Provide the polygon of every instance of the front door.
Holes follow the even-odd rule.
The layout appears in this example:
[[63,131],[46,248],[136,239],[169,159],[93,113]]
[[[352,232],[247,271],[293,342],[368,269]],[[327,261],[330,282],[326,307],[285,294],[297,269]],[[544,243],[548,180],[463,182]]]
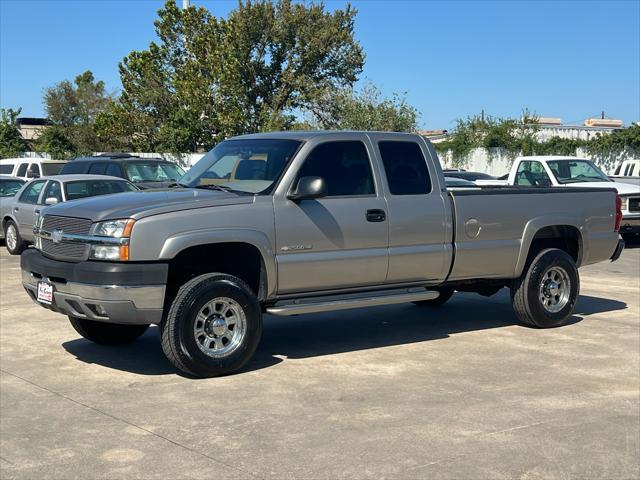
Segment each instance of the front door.
[[274,195],[276,233],[276,255],[278,271],[278,293],[309,292],[320,290],[344,288],[383,283],[386,277],[388,262],[388,223],[386,217],[386,203],[378,187],[379,179],[374,175],[371,162],[370,144],[360,136],[349,137],[342,135],[339,140],[309,145],[308,152],[303,161],[292,166],[297,172],[285,188],[289,190],[295,186],[299,178],[306,176],[322,177],[326,183],[328,195],[319,199],[296,201],[287,199],[286,194]]

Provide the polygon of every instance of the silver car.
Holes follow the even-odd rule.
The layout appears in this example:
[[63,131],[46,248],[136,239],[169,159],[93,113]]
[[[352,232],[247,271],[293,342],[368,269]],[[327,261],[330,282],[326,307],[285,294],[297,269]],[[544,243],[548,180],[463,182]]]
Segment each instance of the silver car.
[[[0,214],[4,211],[6,207],[12,200],[15,195],[21,188],[25,184],[25,180],[21,178],[12,176],[6,176],[2,175],[0,178]],[[4,238],[4,230],[0,228],[0,240]]]
[[34,240],[33,231],[35,220],[42,210],[47,206],[82,198],[139,190],[136,186],[122,178],[97,175],[54,175],[56,176],[43,177],[23,185],[9,200],[2,204],[0,212],[2,220],[2,230],[7,249],[12,255],[20,254]]

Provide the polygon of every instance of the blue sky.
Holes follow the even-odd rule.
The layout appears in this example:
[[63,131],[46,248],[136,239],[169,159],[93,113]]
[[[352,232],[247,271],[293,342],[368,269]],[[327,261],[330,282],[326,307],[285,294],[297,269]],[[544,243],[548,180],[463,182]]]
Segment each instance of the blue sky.
[[[359,12],[356,22],[356,36],[368,55],[362,79],[372,81],[386,94],[406,91],[409,101],[421,111],[421,123],[424,128],[453,128],[456,119],[477,113],[482,109],[495,116],[519,116],[522,108],[527,107],[540,115],[561,117],[564,122],[581,121],[604,110],[607,116],[622,119],[627,123],[640,120],[640,1],[448,1],[352,1]],[[41,93],[45,87],[89,69],[114,92],[120,88],[117,64],[131,50],[145,48],[155,37],[153,22],[163,2],[154,0],[80,0],[70,1],[0,0],[0,104],[4,107],[22,107],[24,116],[42,116]],[[205,6],[218,16],[225,16],[237,2],[192,0],[192,4]],[[345,2],[327,1],[328,8],[340,8]]]

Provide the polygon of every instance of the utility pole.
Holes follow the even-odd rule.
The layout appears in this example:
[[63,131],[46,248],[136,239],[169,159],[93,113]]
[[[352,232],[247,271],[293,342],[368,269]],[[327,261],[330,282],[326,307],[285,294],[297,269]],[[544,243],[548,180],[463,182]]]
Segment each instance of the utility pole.
[[483,124],[485,120],[485,113],[483,108],[481,111],[481,120]]
[[603,110],[601,113],[601,119],[605,119],[605,113]]

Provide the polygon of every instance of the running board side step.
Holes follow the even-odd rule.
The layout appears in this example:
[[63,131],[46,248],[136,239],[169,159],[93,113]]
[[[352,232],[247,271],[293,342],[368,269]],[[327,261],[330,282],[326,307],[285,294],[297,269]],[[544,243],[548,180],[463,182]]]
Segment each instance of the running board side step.
[[266,312],[271,315],[286,316],[358,308],[437,299],[439,292],[419,287],[350,294],[346,294],[304,298],[277,302],[271,306],[267,307]]

